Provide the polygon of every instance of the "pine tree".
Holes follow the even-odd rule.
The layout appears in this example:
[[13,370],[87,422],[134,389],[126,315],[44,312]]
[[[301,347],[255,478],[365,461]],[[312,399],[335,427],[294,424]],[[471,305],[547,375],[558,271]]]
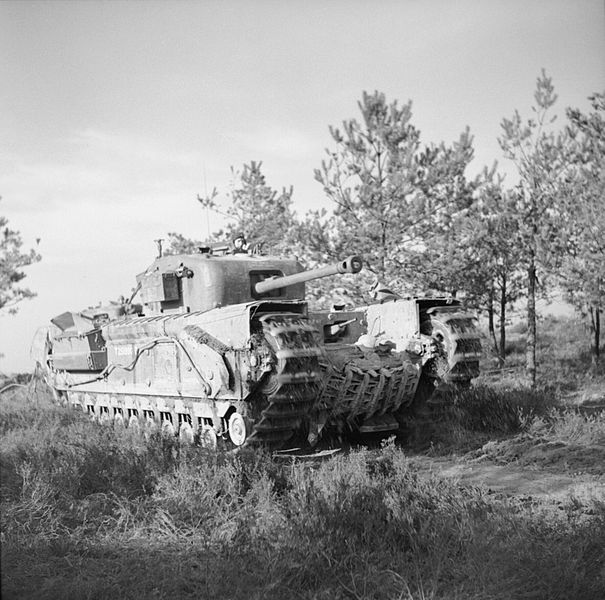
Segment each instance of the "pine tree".
[[[491,176],[487,176],[478,190],[476,202],[470,211],[464,226],[469,232],[469,244],[474,255],[474,260],[464,287],[467,300],[478,308],[486,310],[488,315],[488,327],[500,364],[504,363],[506,352],[506,319],[507,307],[520,297],[523,286],[521,266],[521,254],[517,239],[519,232],[518,221],[514,212],[516,203],[514,193],[503,189],[501,177],[494,181]],[[495,315],[499,315],[499,339],[496,340],[494,321]]]
[[565,200],[570,218],[567,223],[568,237],[568,253],[562,270],[563,284],[572,302],[588,317],[591,336],[591,360],[594,368],[598,365],[600,358],[600,341],[601,317],[605,300],[605,93],[590,96],[593,111],[585,115],[577,109],[567,109],[567,115],[570,122],[567,132],[572,141],[570,152],[571,158],[565,188]]
[[27,252],[22,251],[23,244],[20,233],[9,228],[6,217],[0,216],[0,315],[4,310],[13,315],[17,310],[17,304],[23,300],[34,297],[36,294],[29,289],[17,285],[27,276],[22,268],[41,260],[41,256],[33,249]]
[[526,369],[533,387],[536,381],[536,299],[539,285],[546,289],[546,278],[555,271],[565,252],[565,240],[559,235],[566,218],[560,202],[560,188],[568,165],[564,153],[565,137],[551,128],[557,116],[551,116],[553,107],[557,99],[551,79],[542,70],[534,94],[535,104],[532,108],[535,117],[523,121],[518,111],[509,119],[504,119],[501,124],[503,132],[499,142],[505,156],[515,164],[519,177],[519,183],[513,196],[514,202],[513,211],[516,216],[518,227],[518,242],[526,275],[527,313],[528,328],[526,352]]
[[[229,219],[224,229],[217,230],[211,235],[214,241],[228,243],[242,233],[251,247],[266,253],[284,256],[292,254],[296,238],[297,220],[292,207],[293,188],[284,188],[279,192],[268,185],[261,169],[262,162],[252,161],[243,165],[241,172],[232,168],[232,188],[228,196],[228,206],[223,210],[218,210],[218,204],[214,199],[219,195],[215,188],[208,197],[203,198],[198,196],[198,200],[206,210],[215,210]],[[179,233],[172,232],[168,234],[167,254],[186,253],[195,253],[200,246],[206,245],[209,241],[204,242],[187,238]]]
[[277,255],[287,255],[291,253],[293,230],[297,222],[292,207],[293,188],[283,188],[280,193],[266,183],[266,179],[261,170],[262,162],[253,161],[244,165],[241,173],[232,169],[234,185],[230,195],[231,202],[226,212],[233,218],[226,226],[226,233],[231,239],[242,233],[248,241],[249,245],[259,247],[264,252]]
[[310,236],[305,249],[312,254],[323,253],[329,260],[352,254],[362,254],[366,265],[366,279],[358,278],[356,288],[350,292],[358,298],[363,296],[360,285],[367,285],[367,273],[387,285],[410,289],[422,279],[421,273],[429,268],[427,247],[432,236],[441,235],[451,229],[453,216],[471,203],[472,188],[463,174],[472,157],[472,139],[467,129],[462,133],[458,141],[450,146],[443,144],[421,147],[419,130],[412,124],[411,102],[400,106],[397,101],[388,104],[384,94],[377,92],[364,94],[358,104],[363,120],[351,119],[343,122],[342,128],[330,127],[331,136],[336,145],[336,150],[327,150],[328,157],[315,172],[315,177],[322,185],[327,196],[334,204],[333,216],[323,215],[322,230],[315,224],[315,236]]

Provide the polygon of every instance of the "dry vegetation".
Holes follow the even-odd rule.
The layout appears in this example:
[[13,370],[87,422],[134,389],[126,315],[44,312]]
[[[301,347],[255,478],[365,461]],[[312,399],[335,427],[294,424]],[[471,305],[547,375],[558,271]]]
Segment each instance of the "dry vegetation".
[[[580,501],[573,496],[557,503],[491,493],[486,488],[464,486],[418,469],[411,454],[453,455],[469,461],[479,453],[487,460],[533,466],[531,450],[545,444],[563,455],[556,468],[572,471],[578,467],[568,457],[583,456],[584,472],[603,478],[605,418],[601,412],[587,413],[564,403],[564,396],[581,398],[581,385],[558,392],[556,378],[536,392],[510,387],[491,376],[441,410],[432,427],[417,427],[403,446],[388,441],[379,449],[351,450],[319,464],[280,462],[263,453],[209,454],[156,436],[146,440],[130,436],[128,431],[93,424],[84,415],[53,405],[44,390],[12,390],[3,394],[0,403],[0,463],[1,473],[2,597],[35,599],[260,598],[542,599],[553,598],[603,599],[605,590],[605,498],[597,496]],[[553,361],[553,372],[563,373]]]

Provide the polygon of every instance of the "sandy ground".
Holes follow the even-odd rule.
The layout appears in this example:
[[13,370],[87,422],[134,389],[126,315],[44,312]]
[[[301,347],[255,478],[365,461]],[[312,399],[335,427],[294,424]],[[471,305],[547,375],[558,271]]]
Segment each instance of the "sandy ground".
[[[522,434],[515,437],[489,442],[480,449],[462,456],[433,457],[424,455],[410,456],[411,462],[420,472],[443,477],[463,485],[482,487],[488,492],[531,498],[539,501],[566,502],[572,501],[582,503],[593,500],[605,503],[605,444],[585,445],[550,441],[534,435]],[[568,399],[568,406],[574,406],[581,413],[587,416],[605,413],[605,394],[599,381],[593,388],[587,387]]]
[[605,502],[605,476],[585,473],[571,474],[557,473],[531,466],[518,464],[498,465],[486,459],[463,459],[451,457],[436,457],[418,456],[411,459],[412,463],[419,471],[446,478],[464,485],[482,487],[491,492],[559,502],[574,500],[584,502],[595,499]]

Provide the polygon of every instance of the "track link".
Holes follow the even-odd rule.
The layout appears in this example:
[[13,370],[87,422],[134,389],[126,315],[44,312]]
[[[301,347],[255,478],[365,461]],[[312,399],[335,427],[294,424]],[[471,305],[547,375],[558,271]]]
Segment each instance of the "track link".
[[265,396],[267,402],[246,443],[251,444],[275,444],[288,440],[300,427],[304,418],[308,415],[317,397],[321,382],[320,357],[322,353],[314,338],[314,329],[298,315],[278,314],[266,314],[259,318],[264,335],[275,356],[275,370],[270,374],[261,391]]
[[479,375],[479,360],[481,356],[481,343],[479,334],[474,324],[473,316],[455,307],[444,306],[435,308],[427,312],[421,323],[421,332],[434,338],[439,348],[439,356],[427,365],[430,375],[441,379],[447,383],[452,383],[460,385],[468,385],[472,379]]
[[336,349],[327,352],[321,363],[324,383],[319,395],[317,406],[318,410],[327,412],[329,423],[337,425],[343,421],[350,425],[363,420],[396,412],[399,408],[412,402],[420,374],[418,366],[410,362],[402,361],[400,354],[389,357],[379,357],[372,353],[366,354],[354,347]]

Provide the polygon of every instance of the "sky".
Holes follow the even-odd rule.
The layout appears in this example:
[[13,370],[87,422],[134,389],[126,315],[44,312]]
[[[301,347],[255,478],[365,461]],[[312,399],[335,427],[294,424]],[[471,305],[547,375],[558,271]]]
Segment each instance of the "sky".
[[17,316],[0,315],[0,373],[30,371],[29,346],[36,329],[66,310],[78,310],[131,293],[137,274],[145,269],[157,255],[154,240],[174,231],[199,240],[221,225],[221,215],[203,210],[195,198],[217,188],[219,205],[227,205],[232,171],[253,160],[261,161],[268,184],[277,189],[293,186],[296,212],[330,205],[312,174],[332,146],[329,127],[360,116],[357,104],[364,91],[383,91],[388,101],[413,102],[413,121],[425,143],[453,142],[468,125],[474,138],[475,158],[470,167],[471,175],[497,160],[508,177],[515,176],[497,144],[501,121],[517,110],[529,118],[536,80],[542,69],[553,79],[561,115],[567,105],[589,110],[588,95],[605,89],[605,2],[601,0],[329,0],[69,1],[1,1],[0,7],[0,213],[22,234],[25,249],[36,246],[43,260],[27,268],[24,282],[38,297],[21,303]]

